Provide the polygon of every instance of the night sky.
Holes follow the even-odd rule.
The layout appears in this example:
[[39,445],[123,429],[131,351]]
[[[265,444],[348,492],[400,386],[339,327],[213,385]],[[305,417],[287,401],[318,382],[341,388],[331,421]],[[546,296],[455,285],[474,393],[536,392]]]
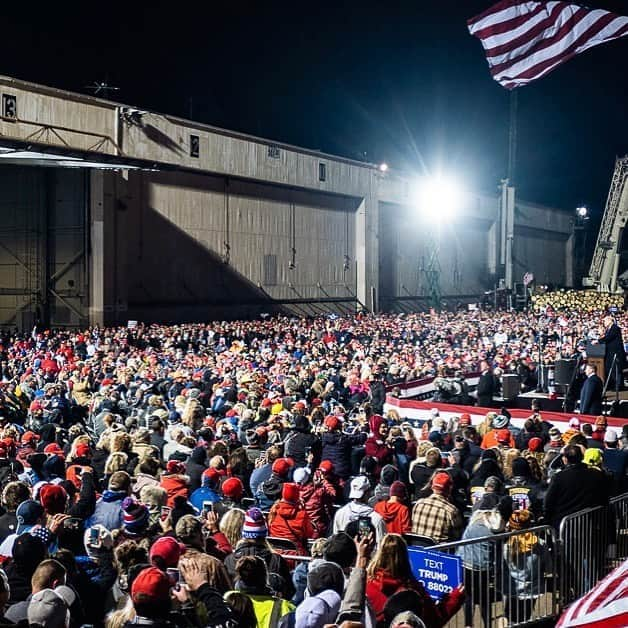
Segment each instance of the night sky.
[[[105,79],[121,89],[110,98],[147,109],[188,117],[207,123],[357,159],[364,159],[419,173],[440,168],[458,175],[471,189],[493,191],[506,171],[509,93],[491,79],[480,42],[468,34],[466,20],[490,6],[491,1],[410,1],[228,2],[154,2],[150,4],[112,1],[106,3],[66,2],[37,5],[17,1],[3,6],[1,74],[85,93],[87,84]],[[570,210],[583,202],[599,215],[606,199],[615,156],[628,153],[628,37],[587,51],[538,81],[519,90],[519,149],[517,179],[521,198]],[[628,15],[628,0],[611,2],[589,2],[589,6],[604,8]]]

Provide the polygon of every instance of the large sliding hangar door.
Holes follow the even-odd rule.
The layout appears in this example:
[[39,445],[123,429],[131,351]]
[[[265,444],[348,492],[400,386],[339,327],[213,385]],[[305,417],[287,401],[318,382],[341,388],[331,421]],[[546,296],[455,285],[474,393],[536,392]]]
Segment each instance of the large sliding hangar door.
[[89,247],[87,223],[89,170],[51,167],[1,165],[0,170],[0,327],[28,331],[37,323],[52,327],[76,327],[88,324],[88,270],[87,263]]

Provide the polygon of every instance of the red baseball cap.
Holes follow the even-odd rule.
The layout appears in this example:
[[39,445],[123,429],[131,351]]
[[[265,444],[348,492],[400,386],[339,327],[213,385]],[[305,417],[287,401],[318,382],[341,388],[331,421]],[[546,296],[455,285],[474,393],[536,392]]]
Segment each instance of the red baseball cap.
[[321,471],[325,474],[329,474],[333,471],[334,467],[333,463],[329,460],[322,460],[318,468]]
[[21,438],[21,443],[26,443],[30,442],[34,440],[36,441],[40,440],[40,436],[37,434],[31,431],[28,431],[24,432]]
[[244,491],[244,486],[242,482],[239,478],[235,477],[231,477],[225,481],[222,485],[222,492],[224,496],[235,500],[239,500],[242,496]]
[[496,432],[496,438],[499,443],[510,443],[511,433],[508,429],[498,429]]
[[62,457],[64,457],[64,453],[62,449],[59,445],[58,443],[54,442],[55,443],[51,443],[44,448],[44,453],[49,454],[56,455]]
[[152,563],[154,557],[160,558],[164,563],[166,568],[173,568],[177,566],[181,555],[185,552],[185,546],[172,537],[166,536],[156,540],[150,548],[149,557]]
[[437,472],[433,477],[431,485],[433,490],[441,492],[446,492],[450,490],[453,483],[451,477],[448,473],[444,472]]
[[462,413],[459,420],[459,425],[462,426],[467,426],[471,425],[471,418],[469,414],[467,413]]
[[162,602],[168,600],[170,596],[171,581],[165,573],[155,567],[148,567],[139,573],[133,582],[131,590],[131,595],[133,603],[139,603]]

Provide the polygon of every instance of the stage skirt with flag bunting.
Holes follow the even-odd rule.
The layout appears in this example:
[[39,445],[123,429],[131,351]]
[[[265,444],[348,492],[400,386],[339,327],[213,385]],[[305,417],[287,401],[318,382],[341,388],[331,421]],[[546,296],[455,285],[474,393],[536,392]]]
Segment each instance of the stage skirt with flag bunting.
[[469,33],[479,38],[484,48],[493,78],[505,88],[510,89],[526,84],[543,76],[572,57],[596,45],[628,35],[628,17],[615,14],[605,10],[588,8],[566,2],[551,1],[547,2],[526,2],[514,0],[505,0],[494,5],[484,12],[468,21]]
[[597,584],[591,591],[568,607],[559,620],[556,628],[626,628],[628,624],[628,559]]

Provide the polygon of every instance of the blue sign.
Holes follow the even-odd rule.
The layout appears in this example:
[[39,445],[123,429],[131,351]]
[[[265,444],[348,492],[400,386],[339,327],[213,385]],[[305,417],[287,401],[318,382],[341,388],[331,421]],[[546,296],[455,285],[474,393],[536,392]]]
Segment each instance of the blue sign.
[[413,574],[418,581],[422,583],[430,597],[439,601],[445,594],[449,593],[463,582],[463,571],[461,558],[455,555],[409,546],[408,550],[410,563]]

